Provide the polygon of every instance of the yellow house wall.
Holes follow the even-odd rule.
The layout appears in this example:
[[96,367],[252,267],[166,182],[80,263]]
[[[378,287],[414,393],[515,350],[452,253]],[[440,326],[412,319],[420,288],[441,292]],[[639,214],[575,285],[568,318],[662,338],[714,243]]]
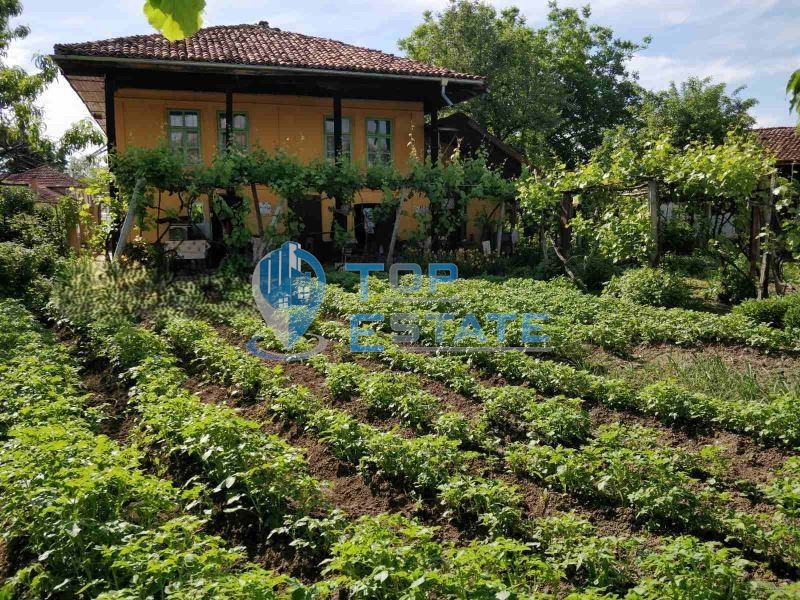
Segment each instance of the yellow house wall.
[[[332,100],[328,98],[246,94],[234,94],[233,107],[235,112],[246,112],[248,116],[250,147],[274,151],[280,148],[306,162],[324,158],[324,118],[332,115]],[[130,147],[154,147],[167,138],[167,114],[170,109],[185,109],[198,110],[200,114],[200,138],[202,161],[210,163],[217,151],[217,114],[225,111],[225,97],[223,93],[162,91],[158,90],[120,89],[115,96],[117,147],[121,152]],[[406,171],[412,152],[421,158],[424,154],[424,115],[422,103],[410,102],[342,99],[342,117],[350,118],[352,129],[352,155],[354,163],[363,164],[366,160],[366,121],[368,117],[391,119],[393,123],[392,151],[394,163],[401,172]],[[427,205],[427,199],[413,196],[408,203],[400,224],[399,237],[405,240],[417,230],[417,222],[413,215],[416,208]],[[333,220],[332,200],[322,199],[323,231],[329,231]],[[273,215],[281,199],[261,185],[258,190],[259,201],[271,203]],[[381,192],[365,190],[356,195],[355,203],[381,201]],[[180,206],[177,197],[162,195],[161,206],[165,209],[176,209]],[[257,233],[256,216],[251,208],[249,222],[250,232]],[[142,236],[149,241],[154,241],[158,235],[156,231],[147,231]],[[273,218],[266,216],[262,219],[267,226]],[[249,190],[242,190],[249,200]],[[210,217],[206,203],[206,218]]]
[[[483,241],[482,234],[483,227],[477,223],[483,214],[488,215],[493,222],[499,220],[500,212],[497,201],[486,199],[472,199],[467,206],[467,216],[466,239],[475,243],[479,243]],[[496,242],[496,229],[493,227],[493,232],[490,238],[493,248]]]

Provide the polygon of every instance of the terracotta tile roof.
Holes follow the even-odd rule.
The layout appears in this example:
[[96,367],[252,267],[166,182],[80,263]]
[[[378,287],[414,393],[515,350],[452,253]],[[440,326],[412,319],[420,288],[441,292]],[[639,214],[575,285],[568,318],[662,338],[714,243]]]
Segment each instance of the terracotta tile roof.
[[44,165],[19,173],[9,174],[0,176],[3,183],[18,184],[29,184],[35,180],[39,186],[51,188],[58,188],[81,187],[83,186],[75,179],[48,165]]
[[155,60],[161,60],[280,67],[438,77],[455,79],[482,81],[483,77],[457,72],[379,51],[356,46],[329,39],[310,36],[269,27],[267,22],[255,24],[207,27],[185,40],[170,42],[159,34],[133,36],[81,43],[56,44],[55,55],[66,55]]
[[778,162],[800,162],[800,136],[798,136],[796,127],[773,127],[769,128],[762,128],[754,130],[763,146],[774,152]]

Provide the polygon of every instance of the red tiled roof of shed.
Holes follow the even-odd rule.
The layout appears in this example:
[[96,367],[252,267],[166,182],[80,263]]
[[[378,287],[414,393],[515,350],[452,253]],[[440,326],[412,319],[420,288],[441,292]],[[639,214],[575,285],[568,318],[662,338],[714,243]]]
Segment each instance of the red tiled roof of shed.
[[754,130],[761,144],[770,150],[775,154],[777,161],[783,163],[800,162],[800,138],[795,127],[771,127],[769,128],[762,128]]

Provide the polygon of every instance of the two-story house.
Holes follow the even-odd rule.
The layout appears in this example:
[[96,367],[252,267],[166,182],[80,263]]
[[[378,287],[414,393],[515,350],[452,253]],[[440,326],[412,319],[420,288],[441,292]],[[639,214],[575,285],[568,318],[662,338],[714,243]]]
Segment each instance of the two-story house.
[[[391,161],[403,172],[411,155],[425,156],[425,117],[430,116],[430,156],[438,158],[437,110],[486,92],[485,78],[327,39],[284,31],[262,23],[209,27],[182,41],[170,42],[158,34],[124,37],[92,42],[55,45],[54,60],[107,136],[109,148],[121,151],[133,146],[152,147],[164,140],[191,160],[208,161],[229,141],[245,148],[283,149],[304,161],[339,156],[360,163]],[[331,200],[317,200],[296,208],[306,225],[301,242],[329,241],[334,217]],[[266,189],[258,189],[260,219],[273,219],[281,212],[280,199]],[[352,232],[366,207],[380,202],[380,195],[366,190],[357,196],[354,210],[345,218]],[[415,198],[400,223],[400,239],[417,230],[414,208],[425,205],[425,198]],[[145,234],[147,240],[155,240],[169,223]],[[250,214],[252,232],[256,233],[256,214]],[[378,239],[386,232],[376,231]]]

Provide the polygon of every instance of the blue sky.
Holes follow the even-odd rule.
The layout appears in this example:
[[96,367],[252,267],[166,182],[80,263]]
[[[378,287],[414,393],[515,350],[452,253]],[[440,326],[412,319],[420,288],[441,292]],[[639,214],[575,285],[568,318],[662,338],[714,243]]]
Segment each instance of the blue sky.
[[[600,0],[591,3],[594,22],[612,27],[619,37],[635,40],[652,35],[651,46],[634,58],[633,69],[639,72],[641,84],[656,90],[693,75],[711,77],[735,87],[746,84],[745,94],[760,100],[754,112],[760,126],[795,124],[795,115],[790,115],[784,92],[789,74],[800,65],[800,5],[797,0]],[[291,2],[207,0],[205,25],[252,23],[266,19],[273,26],[397,53],[396,42],[421,21],[424,9],[436,10],[447,5],[447,0],[297,0]],[[24,0],[24,13],[17,21],[31,26],[31,36],[11,48],[8,61],[29,67],[34,53],[51,53],[54,43],[84,41],[151,32],[141,10],[142,0]],[[49,135],[58,136],[71,122],[89,115],[67,83],[61,79],[46,92],[42,101]],[[534,26],[542,24],[547,16],[547,0],[521,0],[517,2],[492,2],[500,8],[514,3]],[[585,1],[561,1],[562,6],[583,6]]]

